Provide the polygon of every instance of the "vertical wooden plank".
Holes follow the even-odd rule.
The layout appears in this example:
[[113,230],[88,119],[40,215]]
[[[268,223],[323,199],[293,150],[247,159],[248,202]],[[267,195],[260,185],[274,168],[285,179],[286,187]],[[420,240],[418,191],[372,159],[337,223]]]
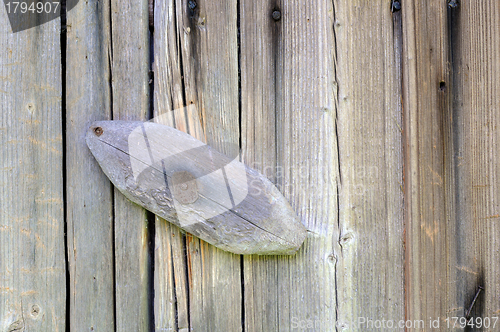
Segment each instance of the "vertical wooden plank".
[[367,321],[390,321],[396,328],[396,323],[405,319],[404,304],[404,257],[403,170],[401,86],[401,36],[400,13],[391,13],[390,2],[378,1],[342,1],[336,1],[336,18],[335,23],[339,89],[338,100],[339,104],[338,129],[341,184],[339,194],[339,244],[341,248],[337,273],[339,328],[351,328],[358,331],[375,329]]
[[[167,116],[176,128],[185,131],[227,154],[237,156],[239,139],[237,29],[236,0],[223,3],[199,1],[166,1],[155,3],[155,55],[154,59],[155,81],[155,116],[160,116],[162,123]],[[187,234],[183,243],[178,229],[172,225],[164,227],[160,224],[156,229],[156,243],[163,243],[155,249],[155,285],[166,283],[165,289],[155,289],[155,317],[157,330],[234,331],[241,331],[241,293],[240,256],[221,251]],[[176,303],[164,304],[173,299]],[[203,132],[199,132],[198,127],[203,128]]]
[[110,1],[85,1],[80,3],[67,14],[67,114],[66,118],[67,142],[67,171],[68,249],[70,276],[70,327],[72,331],[115,331],[113,232],[112,190],[109,182],[90,152],[85,141],[85,135],[91,123],[96,120],[109,119],[111,115],[110,74],[111,49],[110,38]]
[[0,331],[66,331],[66,279],[64,241],[62,125],[61,99],[62,95],[60,33],[60,20],[54,20],[43,25],[17,33],[12,33],[6,13],[3,9],[0,18],[0,72],[1,108],[0,121]]
[[242,117],[241,121],[243,161],[248,165],[258,170],[272,181],[276,183],[276,98],[279,86],[277,80],[278,76],[277,67],[282,58],[284,52],[280,48],[282,40],[281,22],[273,20],[272,15],[276,11],[275,17],[281,11],[276,1],[266,1],[256,2],[245,0],[240,2],[240,37],[241,53],[240,57],[241,75],[241,99]]
[[[153,317],[150,308],[150,282],[151,260],[149,250],[148,224],[146,211],[142,208],[131,202],[115,189],[114,194],[115,267],[115,279],[116,331],[149,331]],[[149,22],[148,1],[120,1],[112,0],[111,5],[112,18],[111,25],[112,55],[111,68],[113,120],[147,120],[149,109]]]
[[335,14],[332,1],[324,1],[306,4],[301,1],[282,2],[280,22],[283,36],[280,46],[283,57],[278,65],[277,124],[277,164],[281,174],[277,175],[277,186],[289,201],[310,232],[302,249],[294,256],[281,258],[278,268],[278,317],[279,331],[286,331],[300,327],[310,319],[318,330],[327,330],[334,326],[337,314],[336,266],[340,255],[338,240],[338,201],[339,169],[338,143],[336,123],[338,112],[337,101],[335,36],[333,26]]
[[455,196],[453,169],[454,152],[451,128],[452,118],[450,99],[450,91],[447,87],[450,81],[449,63],[450,57],[449,51],[448,16],[446,2],[435,2],[405,1],[403,5],[404,63],[403,91],[405,114],[405,167],[406,224],[406,285],[407,319],[414,321],[423,320],[426,326],[416,330],[429,330],[429,318],[436,319],[463,315],[463,308],[457,301],[456,279],[456,249],[461,245],[455,229]]
[[[279,86],[277,67],[282,60],[283,54],[281,43],[282,38],[280,21],[275,21],[272,17],[273,11],[280,11],[279,2],[273,1],[260,1],[242,0],[240,4],[240,33],[241,107],[241,126],[242,162],[259,171],[275,184],[278,171],[276,161],[276,116],[277,110],[276,106]],[[278,270],[280,259],[276,256],[244,256],[244,331],[279,331],[279,307],[278,303],[279,295],[279,287]]]
[[240,1],[242,125],[242,140],[245,163],[254,166],[277,183],[278,187],[287,198],[310,231],[305,243],[296,255],[288,257],[270,256],[266,257],[252,256],[244,258],[245,331],[331,330],[335,326],[337,313],[335,267],[340,254],[338,242],[338,199],[339,171],[336,133],[337,99],[335,37],[333,26],[335,14],[332,2],[324,1],[313,3],[267,1],[263,2]]
[[[259,3],[241,1],[242,138],[245,162],[258,168],[271,178],[277,176],[279,188],[288,197],[311,232],[302,250],[294,257],[279,260],[272,257],[245,257],[245,326],[248,331],[296,330],[367,329],[359,323],[359,318],[404,320],[402,152],[400,86],[400,19],[393,17],[387,4],[379,2],[360,2],[342,1],[318,3],[308,6],[293,2],[281,5],[275,2]],[[277,139],[278,163],[275,167],[274,147],[269,142]],[[281,11],[281,21],[274,21],[271,14],[276,10]],[[273,119],[275,111],[277,116],[275,137]]]
[[475,304],[471,313],[471,317],[498,317],[500,313],[500,283],[498,277],[500,273],[500,255],[499,250],[500,228],[498,222],[500,218],[500,171],[499,150],[500,138],[499,93],[498,82],[500,71],[499,55],[500,51],[500,7],[498,2],[462,1],[458,7],[448,9],[452,58],[451,64],[453,85],[449,85],[453,99],[453,131],[455,147],[453,156],[456,184],[456,191],[450,194],[456,199],[456,232],[452,236],[460,241],[456,246],[457,262],[450,265],[456,272],[455,278],[449,281],[457,290],[457,310],[452,312],[454,316],[463,316],[468,309],[479,287],[484,287]]
[[[190,73],[194,76],[197,101],[196,107],[200,116],[207,144],[230,156],[237,156],[239,152],[239,118],[237,20],[237,0],[223,2],[205,1],[198,1],[190,21],[191,35],[190,44],[193,58],[183,55],[183,73]],[[196,331],[241,331],[242,307],[240,256],[222,251],[196,238],[187,236],[187,252],[189,283],[190,328]],[[183,1],[178,4],[188,15],[189,1]],[[189,96],[193,94],[193,90],[186,94],[186,104],[190,104]],[[184,62],[191,62],[188,66]]]
[[[185,257],[185,239],[179,228],[163,219],[157,217],[155,225],[154,276],[154,301],[155,331],[189,331],[189,319],[188,296],[187,263]],[[186,126],[176,125],[174,118],[174,112],[181,113],[184,109],[184,102],[183,87],[189,76],[183,79],[181,71],[182,52],[180,48],[181,41],[188,28],[182,29],[183,24],[177,24],[178,18],[182,23],[182,15],[184,8],[175,8],[181,5],[172,0],[170,1],[155,1],[154,17],[154,121],[177,127],[180,130],[187,131]]]

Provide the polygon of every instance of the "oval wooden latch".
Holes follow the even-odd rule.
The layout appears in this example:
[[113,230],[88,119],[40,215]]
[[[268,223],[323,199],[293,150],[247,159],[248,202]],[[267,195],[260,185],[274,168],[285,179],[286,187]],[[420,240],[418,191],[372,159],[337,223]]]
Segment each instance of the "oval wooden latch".
[[93,124],[88,131],[86,138],[88,146],[106,175],[119,190],[132,201],[190,233],[219,248],[237,254],[294,254],[305,240],[306,230],[289,204],[280,192],[267,178],[237,160],[238,156],[232,159],[189,135],[170,127],[150,122],[112,121],[101,121]]

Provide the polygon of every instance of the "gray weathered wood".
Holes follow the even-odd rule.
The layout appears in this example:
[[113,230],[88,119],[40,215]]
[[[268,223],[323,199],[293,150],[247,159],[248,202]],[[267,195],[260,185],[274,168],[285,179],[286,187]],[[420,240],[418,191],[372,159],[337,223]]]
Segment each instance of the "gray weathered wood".
[[[242,158],[245,163],[258,170],[276,184],[276,130],[277,96],[279,92],[279,68],[282,54],[281,45],[281,23],[273,20],[270,14],[276,9],[274,1],[246,1],[240,1],[240,30],[241,54],[240,58],[241,72],[241,126]],[[279,331],[279,314],[280,283],[278,268],[285,264],[275,257],[244,256],[244,325],[245,331]]]
[[233,159],[222,154],[189,135],[171,127],[149,122],[119,121],[101,121],[93,124],[89,129],[87,136],[87,144],[107,176],[120,191],[132,201],[221,249],[239,254],[294,254],[304,241],[307,232],[288,203],[272,183],[256,171]]
[[[115,271],[115,306],[120,309],[116,311],[116,331],[150,331],[150,326],[153,320],[153,314],[151,310],[151,262],[149,243],[150,243],[146,211],[126,199],[119,191],[115,189],[114,194]],[[148,1],[144,0],[119,1],[113,0],[111,4],[112,52],[111,66],[113,119],[134,120],[147,120],[149,109],[149,24]]]
[[500,232],[497,222],[500,209],[499,190],[498,143],[500,138],[498,130],[498,61],[494,60],[499,52],[499,8],[497,2],[461,1],[458,7],[451,8],[440,2],[428,6],[416,1],[409,1],[403,7],[405,34],[405,112],[409,114],[405,127],[407,133],[407,181],[413,185],[407,188],[409,209],[407,237],[408,256],[407,303],[408,319],[425,319],[431,317],[464,317],[479,286],[486,290],[480,294],[470,314],[474,317],[492,317],[500,314],[499,283],[498,249]]
[[67,14],[67,110],[66,119],[67,139],[66,143],[67,165],[68,254],[70,293],[70,326],[72,331],[115,331],[114,284],[114,277],[112,189],[108,180],[93,157],[85,142],[85,134],[92,122],[99,119],[109,119],[111,115],[110,76],[111,45],[110,40],[110,1],[83,1]]
[[450,82],[449,62],[450,58],[448,41],[447,6],[446,2],[431,2],[426,4],[416,1],[403,2],[404,67],[403,92],[405,111],[405,121],[404,128],[406,139],[405,173],[406,219],[406,304],[407,320],[428,320],[432,317],[462,316],[460,305],[457,301],[457,289],[455,283],[457,271],[455,257],[458,243],[455,237],[455,218],[454,177],[452,172],[453,158],[453,137],[451,129],[452,114],[449,100],[450,92],[439,82]]
[[[337,115],[335,65],[334,14],[331,2],[322,1],[308,4],[296,1],[282,3],[242,1],[240,15],[241,26],[242,120],[244,149],[244,162],[257,167],[272,179],[276,179],[277,186],[290,202],[310,231],[304,246],[292,257],[245,257],[245,331],[281,331],[306,330],[308,324],[315,324],[309,330],[328,331],[335,329],[336,317],[336,284],[335,265],[339,255],[338,234],[338,204],[337,194],[339,183],[336,128],[335,124]],[[271,15],[274,10],[280,10],[281,19],[275,22]]]
[[337,326],[359,331],[374,330],[360,324],[362,319],[399,321],[405,319],[404,260],[403,149],[401,90],[401,40],[400,13],[391,13],[389,3],[382,1],[355,1],[343,0],[335,2],[335,17],[334,26],[336,39],[338,98],[338,132],[341,187],[339,191],[339,232],[338,243],[341,249],[337,266],[338,321]]
[[[176,128],[187,132],[224,153],[234,155],[234,151],[225,151],[219,141],[237,144],[239,140],[238,117],[237,19],[236,10],[236,1],[207,3],[203,1],[197,1],[193,12],[189,9],[187,0],[179,1],[155,1],[155,58],[154,62],[155,78],[155,115],[167,114],[173,110],[192,107],[201,120],[203,131],[197,133],[189,126],[190,114],[180,114],[175,119]],[[175,284],[168,293],[176,292],[178,302],[169,308],[178,310],[178,325],[164,327],[182,330],[188,328],[198,331],[241,331],[241,291],[240,258],[212,247],[187,234],[185,255],[173,255],[173,267],[187,276],[175,274]],[[157,233],[156,241],[167,241],[178,230],[174,229],[171,233]],[[163,299],[163,295],[155,292],[155,308]],[[174,253],[179,251],[178,242],[174,241],[171,246]],[[155,257],[166,257],[166,253],[159,253],[159,249],[155,251]],[[190,303],[187,303],[184,294],[188,294]],[[155,282],[163,277],[157,273]],[[172,317],[172,312],[164,312],[166,316]]]
[[5,10],[0,15],[0,43],[1,47],[0,62],[0,89],[2,93],[0,117],[0,331],[66,331],[66,306],[63,193],[63,171],[62,114],[61,101],[62,93],[61,76],[60,21],[55,20],[34,28],[13,34]]
[[452,59],[451,64],[453,85],[446,81],[446,85],[453,97],[452,110],[454,144],[453,165],[455,171],[456,187],[451,196],[456,198],[456,232],[449,236],[456,242],[457,256],[456,265],[450,268],[456,270],[456,277],[448,281],[458,289],[457,303],[461,309],[458,313],[462,314],[470,305],[479,285],[485,288],[474,305],[471,317],[498,317],[500,313],[500,281],[498,277],[500,273],[500,223],[500,129],[500,115],[499,86],[500,64],[497,57],[500,52],[500,6],[499,2],[461,1],[460,8],[451,11],[449,19]]
[[[179,228],[157,216],[155,226],[155,248],[154,252],[155,262],[154,281],[155,287],[154,298],[155,330],[188,331],[190,326],[188,305],[189,301],[188,266],[185,242],[186,237],[182,235]],[[173,110],[184,111],[184,106],[183,83],[195,80],[190,72],[184,72],[184,78],[181,74],[181,52],[186,50],[186,43],[180,43],[177,37],[181,37],[184,35],[178,35],[177,21],[181,22],[184,10],[174,5],[175,0],[155,1],[154,16],[154,91],[154,111],[155,121],[173,126],[180,130],[186,131],[185,121],[174,122]],[[194,93],[193,89],[186,89],[184,91]],[[180,47],[173,45],[174,39]],[[190,68],[188,60],[184,66]],[[193,103],[197,100],[190,99]]]
[[[401,117],[397,40],[398,32],[393,33],[393,20],[387,4],[379,2],[360,2],[337,1],[333,4],[325,2],[304,7],[303,3],[289,2],[280,8],[273,2],[242,1],[240,14],[241,28],[242,121],[245,162],[258,168],[271,178],[277,177],[278,182],[312,232],[303,249],[292,260],[273,260],[269,257],[245,257],[245,328],[250,331],[329,330],[340,329],[359,330],[350,323],[361,317],[404,319],[403,264],[402,164],[400,123]],[[281,21],[275,22],[270,15],[275,10],[281,10]],[[277,140],[278,161],[275,167],[274,145]],[[277,115],[276,130],[274,125],[274,111]],[[292,280],[301,280],[301,284],[294,284]]]
[[[497,1],[461,1],[452,9],[445,1],[402,1],[402,11],[390,14],[390,1],[227,1],[156,0],[154,15],[155,122],[167,123],[232,156],[236,156],[241,133],[242,160],[278,186],[310,231],[307,240],[295,256],[239,256],[224,252],[158,217],[155,232],[155,327],[157,331],[213,331],[368,330],[355,324],[359,318],[424,320],[442,318],[465,315],[479,286],[484,287],[471,312],[473,317],[495,317],[500,313],[499,284],[499,161],[498,70],[500,8]],[[114,190],[89,151],[83,138],[95,119],[145,119],[149,108],[148,87],[147,3],[141,2],[84,0],[68,13],[66,114],[62,113],[59,20],[12,35],[4,10],[2,15],[1,58],[0,176],[0,330],[71,331],[148,330],[150,322],[149,264],[145,213]],[[65,281],[63,193],[63,173],[67,176],[67,234],[69,279]],[[66,147],[62,146],[64,116],[66,120]],[[272,11],[280,11],[280,20],[273,20]]]

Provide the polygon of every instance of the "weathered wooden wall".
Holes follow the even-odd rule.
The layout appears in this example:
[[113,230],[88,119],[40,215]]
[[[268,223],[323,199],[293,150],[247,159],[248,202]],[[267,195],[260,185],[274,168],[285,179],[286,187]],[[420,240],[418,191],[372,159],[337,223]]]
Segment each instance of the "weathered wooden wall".
[[65,310],[67,293],[64,238],[63,167],[62,97],[61,52],[58,21],[52,21],[38,28],[12,34],[6,12],[2,8],[0,16],[0,43],[1,47],[0,102],[1,107],[0,120],[0,331],[64,331],[66,324]]
[[499,125],[498,93],[499,65],[500,8],[498,2],[462,1],[454,8],[441,3],[411,1],[403,3],[404,67],[403,94],[405,109],[406,153],[405,170],[407,223],[406,236],[406,312],[409,319],[460,317],[468,310],[479,287],[485,288],[473,308],[472,315],[486,318],[497,317],[500,312],[498,249],[500,230],[497,222],[500,218],[498,153]]
[[64,112],[66,120],[66,140],[67,228],[69,302],[67,306],[70,331],[93,330],[114,331],[116,322],[115,312],[115,281],[113,189],[106,177],[100,170],[89,151],[84,138],[88,127],[95,120],[110,119],[112,110],[111,81],[111,58],[110,1],[93,2],[81,2],[67,14],[66,73],[66,108]]
[[[499,250],[500,189],[498,92],[500,41],[500,5],[495,2],[461,1],[453,8],[445,1],[402,1],[402,10],[392,13],[390,0],[278,1],[227,0],[223,1],[155,0],[153,29],[148,28],[148,1],[82,1],[67,14],[67,30],[58,20],[12,35],[5,12],[1,17],[0,214],[0,330],[53,331],[307,331],[368,330],[358,320],[420,320],[439,319],[464,316],[479,286],[484,288],[472,310],[473,316],[492,317],[500,315]],[[85,145],[84,134],[94,119],[153,119],[184,131],[233,156],[240,146],[240,159],[265,174],[286,196],[310,232],[303,247],[295,256],[239,256],[216,249],[131,203],[112,187]]]

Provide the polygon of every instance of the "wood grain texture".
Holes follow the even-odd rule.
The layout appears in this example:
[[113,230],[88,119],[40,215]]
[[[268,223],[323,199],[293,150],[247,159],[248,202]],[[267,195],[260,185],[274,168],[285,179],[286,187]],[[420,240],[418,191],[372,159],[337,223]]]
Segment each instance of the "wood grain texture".
[[499,149],[500,139],[499,90],[500,64],[499,60],[500,48],[500,7],[498,2],[462,1],[460,7],[449,11],[449,19],[452,60],[453,85],[448,84],[452,94],[454,149],[453,160],[454,164],[456,188],[451,194],[456,200],[456,230],[452,236],[456,242],[457,262],[450,268],[456,270],[455,279],[449,279],[450,284],[457,289],[457,313],[461,315],[468,309],[479,286],[484,287],[484,291],[479,295],[471,313],[471,317],[497,317],[500,313],[500,285],[499,281],[500,269],[498,263],[500,259],[499,247],[500,235],[500,170]]
[[478,1],[462,2],[461,7],[450,12],[453,80],[453,129],[455,146],[454,163],[457,187],[455,192],[457,212],[455,238],[460,238],[460,243],[457,247],[457,263],[455,267],[458,271],[454,282],[459,295],[457,301],[460,307],[468,308],[479,285],[485,289],[474,306],[471,317],[491,317],[500,315],[500,284],[498,278],[500,274],[499,260],[500,216],[500,163],[499,149],[500,139],[499,92],[500,64],[497,57],[500,52],[500,8],[498,2],[485,3]]
[[[310,232],[302,248],[292,257],[245,257],[244,262],[245,331],[281,331],[304,330],[308,324],[313,324],[312,330],[325,331],[335,329],[336,319],[336,280],[335,267],[340,248],[338,244],[338,207],[337,192],[339,181],[336,127],[337,105],[335,38],[332,27],[334,22],[334,9],[331,2],[323,1],[307,4],[296,1],[286,2],[262,2],[240,1],[241,40],[242,136],[244,162],[255,167],[276,182],[277,186],[290,202]],[[273,11],[281,11],[281,20],[275,21],[272,17]]]
[[[153,227],[152,223],[148,223],[146,211],[142,208],[131,202],[115,189],[114,194],[114,225],[115,247],[115,287],[116,327],[117,331],[150,331],[150,326],[153,321],[151,285],[152,279],[152,263],[149,246],[148,226]],[[147,0],[135,1],[122,1],[112,0],[111,5],[111,30],[112,50],[111,67],[113,120],[147,120],[149,109],[149,61],[150,57],[149,36],[149,13]]]
[[[404,319],[402,179],[400,76],[398,47],[400,42],[397,24],[385,3],[339,1],[306,6],[293,2],[281,6],[274,2],[260,3],[241,1],[241,36],[242,118],[244,161],[266,173],[271,178],[277,176],[278,183],[311,231],[304,249],[294,258],[284,261],[267,258],[245,258],[245,328],[250,331],[293,330],[308,328],[313,330],[356,329],[351,323],[362,317],[383,317],[387,319]],[[281,21],[275,22],[270,16],[274,10],[281,10]],[[277,141],[278,163],[275,167],[274,142]],[[277,113],[276,128],[273,120]]]
[[[155,80],[155,117],[162,115],[162,120],[169,118],[177,129],[185,131],[226,154],[235,155],[239,152],[224,149],[224,142],[229,142],[231,146],[238,146],[239,137],[238,118],[238,82],[236,1],[210,3],[199,0],[193,9],[188,7],[188,1],[156,1],[155,6],[155,58],[154,62]],[[155,316],[157,329],[208,331],[241,331],[241,295],[240,257],[217,249],[186,234],[186,247],[181,249],[178,229],[170,227],[156,228],[156,242],[169,241],[171,246],[163,245],[155,249],[155,285],[165,282],[168,289],[166,293],[155,292]],[[172,257],[171,267],[167,267],[159,259]],[[177,301],[172,304],[165,304],[173,295]],[[192,120],[202,123],[195,125]]]
[[0,121],[0,331],[66,331],[64,228],[63,195],[63,174],[62,111],[61,56],[59,39],[60,21],[55,20],[35,28],[12,34],[6,12],[2,10],[0,17],[0,78],[1,104]]
[[[279,78],[277,68],[280,64],[281,56],[281,24],[273,20],[271,16],[273,11],[280,9],[275,1],[240,1],[240,41],[241,53],[240,57],[241,75],[241,122],[242,160],[248,165],[258,170],[276,184],[277,175],[276,152],[276,108]],[[279,291],[278,267],[280,259],[276,257],[245,256],[244,261],[244,327],[246,331],[279,331],[279,306],[277,302]]]
[[401,38],[400,13],[391,14],[389,3],[382,1],[335,1],[335,27],[336,35],[338,95],[338,130],[341,186],[339,192],[339,244],[341,248],[337,274],[338,306],[338,327],[350,327],[356,331],[371,330],[368,326],[359,324],[362,318],[373,320],[390,320],[397,322],[404,319],[404,238],[402,124],[401,85]]
[[[207,144],[228,155],[238,155],[239,131],[237,16],[237,1],[233,0],[225,2],[213,2],[199,1],[190,18],[187,7],[188,1],[179,2],[176,6],[185,13],[183,17],[189,17],[189,20],[183,20],[178,24],[177,31],[182,29],[184,42],[190,44],[191,52],[182,55],[184,77],[190,73],[194,77],[197,104],[194,104],[199,114]],[[189,282],[190,328],[196,331],[241,331],[242,302],[240,256],[224,252],[195,238],[186,237]],[[185,93],[186,105],[191,105],[193,91]],[[187,36],[184,32],[185,27],[190,27],[191,34]]]
[[[154,16],[154,103],[154,121],[175,127],[180,130],[187,131],[184,119],[184,91],[193,93],[192,87],[183,91],[184,82],[194,82],[194,77],[186,72],[185,77],[181,75],[182,53],[191,48],[178,40],[177,19],[181,23],[185,9],[176,7],[176,1],[155,1]],[[155,327],[156,331],[188,331],[190,326],[189,315],[189,286],[188,281],[185,237],[177,226],[157,217],[155,225],[154,276],[155,293],[154,298],[154,305]],[[190,68],[188,60],[185,67]],[[190,98],[194,105],[196,101]]]
[[[404,66],[403,93],[405,109],[406,160],[405,183],[407,211],[406,222],[406,303],[407,319],[428,321],[430,317],[446,317],[461,314],[455,299],[457,290],[450,280],[455,280],[455,254],[457,243],[454,238],[455,230],[453,191],[454,179],[452,174],[453,144],[451,132],[451,110],[448,91],[442,87],[450,78],[446,2],[424,3],[416,1],[403,3]],[[425,331],[430,327],[426,324]]]
[[108,180],[93,157],[85,142],[85,135],[91,123],[96,120],[109,119],[111,115],[111,101],[110,62],[111,58],[110,25],[110,1],[89,1],[79,3],[75,8],[67,13],[67,111],[66,118],[67,142],[66,146],[67,160],[67,170],[68,248],[70,287],[69,315],[71,331],[115,331],[114,291],[114,277],[112,189]]

